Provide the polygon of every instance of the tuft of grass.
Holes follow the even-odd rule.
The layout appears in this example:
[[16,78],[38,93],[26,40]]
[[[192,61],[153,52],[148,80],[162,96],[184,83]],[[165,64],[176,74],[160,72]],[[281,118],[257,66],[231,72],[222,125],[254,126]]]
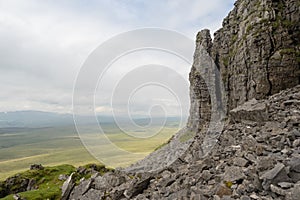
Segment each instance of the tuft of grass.
[[226,187],[231,188],[233,185],[234,184],[230,181],[224,181],[224,185],[225,183]]

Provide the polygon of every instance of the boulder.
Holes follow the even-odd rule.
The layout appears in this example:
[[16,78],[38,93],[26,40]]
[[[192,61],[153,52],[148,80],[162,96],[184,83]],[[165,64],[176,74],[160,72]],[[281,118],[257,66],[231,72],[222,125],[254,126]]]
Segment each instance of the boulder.
[[245,176],[241,167],[231,166],[232,167],[227,167],[225,170],[224,177],[224,181],[231,182],[233,182],[244,179],[245,177]]
[[128,198],[130,199],[131,198],[141,193],[147,188],[149,184],[151,179],[153,179],[154,178],[150,176],[145,178],[144,178],[138,181],[135,181],[131,182],[128,188],[128,189],[125,190],[124,195]]
[[40,164],[33,164],[30,166],[30,170],[42,170],[45,168]]
[[259,102],[255,99],[253,99],[246,102],[242,105],[230,111],[230,119],[234,122],[251,121],[260,122],[258,123],[268,120],[268,115],[267,108],[266,104],[262,102]]
[[260,177],[261,181],[262,179],[263,181],[262,185],[265,190],[269,190],[270,189],[270,185],[272,184],[274,185],[280,182],[289,181],[290,181],[290,179],[287,174],[287,172],[284,165],[282,163],[278,163],[273,169],[269,170],[266,172],[261,176]]

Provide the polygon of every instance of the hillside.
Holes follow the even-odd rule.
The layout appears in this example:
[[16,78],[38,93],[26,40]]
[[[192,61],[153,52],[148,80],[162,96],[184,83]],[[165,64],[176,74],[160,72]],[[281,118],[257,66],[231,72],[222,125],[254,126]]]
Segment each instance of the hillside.
[[[300,93],[299,62],[300,48],[299,44],[300,32],[299,18],[300,14],[298,1],[290,0],[267,1],[253,0],[237,0],[234,8],[224,20],[222,28],[214,34],[213,42],[209,30],[202,30],[197,34],[193,66],[190,75],[190,88],[191,106],[189,119],[186,127],[176,134],[169,143],[135,164],[119,172],[97,177],[81,183],[72,190],[68,199],[191,199],[298,199],[300,183],[299,165],[300,161],[299,149]],[[89,190],[82,192],[87,186]]]

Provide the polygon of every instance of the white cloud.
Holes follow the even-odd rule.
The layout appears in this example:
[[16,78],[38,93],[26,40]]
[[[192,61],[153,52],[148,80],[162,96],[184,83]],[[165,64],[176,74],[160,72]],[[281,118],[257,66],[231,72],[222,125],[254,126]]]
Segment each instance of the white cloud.
[[[98,1],[94,0],[89,1],[69,0],[60,1],[18,0],[0,0],[0,103],[0,111],[21,110],[27,109],[63,112],[70,112],[71,108],[73,84],[82,64],[89,54],[100,44],[111,37],[122,32],[142,27],[157,27],[171,29],[181,32],[193,38],[200,29],[206,27],[216,30],[232,5],[232,0],[226,3],[221,0],[213,0],[208,2],[203,0],[170,0],[166,1],[118,0],[111,1],[107,0]],[[131,58],[132,64],[129,58],[123,63],[127,72],[134,63],[135,59]],[[141,56],[142,63],[150,59]],[[98,111],[104,109],[102,105],[98,105]],[[181,72],[187,74],[188,68]],[[106,98],[102,104],[108,103]],[[148,102],[139,102],[143,105]]]

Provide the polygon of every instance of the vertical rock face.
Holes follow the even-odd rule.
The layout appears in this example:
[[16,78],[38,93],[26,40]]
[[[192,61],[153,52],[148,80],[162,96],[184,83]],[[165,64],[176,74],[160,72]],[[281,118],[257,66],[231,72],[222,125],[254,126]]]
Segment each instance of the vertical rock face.
[[[200,46],[206,49],[214,61],[220,71],[226,94],[222,94],[222,98],[227,100],[228,104],[228,110],[232,109],[251,99],[261,99],[276,93],[284,89],[292,87],[300,83],[300,47],[299,0],[239,0],[235,3],[235,7],[223,21],[223,27],[215,33],[213,43],[208,30],[201,31],[197,36],[197,45],[195,53],[195,60],[190,74],[191,90],[191,106],[190,117],[188,123],[188,128],[198,131],[201,126],[210,116],[207,107],[211,105],[210,99],[207,95],[207,90],[208,86],[203,83],[203,79],[200,72],[196,70],[198,65],[199,53]],[[202,71],[202,75],[206,76],[206,72]]]
[[188,127],[193,130],[197,131],[201,129],[204,122],[209,120],[211,115],[210,113],[211,105],[211,101],[209,91],[206,83],[205,78],[212,74],[210,70],[212,65],[201,66],[201,61],[203,61],[202,51],[206,51],[209,54],[212,47],[212,40],[210,35],[209,30],[206,29],[198,33],[196,43],[196,48],[194,56],[194,62],[191,70],[189,79],[190,81],[190,97],[191,101],[190,114],[188,122]]

